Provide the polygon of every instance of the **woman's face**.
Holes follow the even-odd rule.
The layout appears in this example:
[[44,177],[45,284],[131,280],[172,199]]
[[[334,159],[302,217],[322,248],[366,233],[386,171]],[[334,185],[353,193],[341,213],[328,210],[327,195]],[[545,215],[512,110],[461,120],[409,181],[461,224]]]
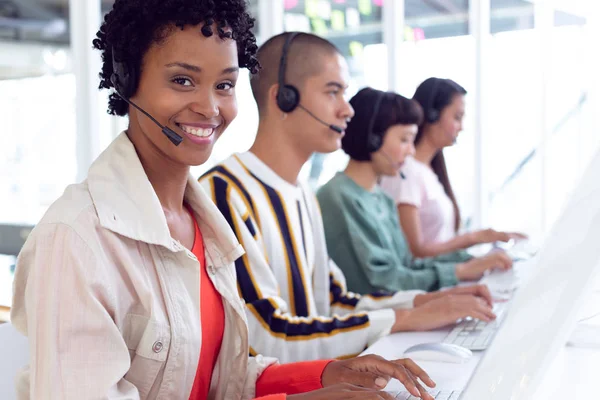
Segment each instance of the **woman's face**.
[[186,26],[183,30],[173,27],[166,39],[159,44],[153,44],[143,58],[139,86],[132,100],[158,120],[181,136],[183,140],[179,146],[173,145],[156,124],[136,110],[130,107],[130,128],[134,125],[151,144],[154,149],[175,163],[191,166],[203,164],[209,157],[216,141],[231,122],[237,116],[237,107],[235,87],[239,71],[236,41],[229,39],[221,39],[214,28],[212,37],[205,37],[201,32],[201,25],[196,26]]
[[394,125],[388,128],[384,135],[383,143],[380,149],[376,152],[372,153],[371,158],[376,174],[380,176],[392,176],[396,175],[408,156],[413,155],[415,151],[414,142],[418,127],[415,123],[410,125]]
[[458,135],[463,129],[462,123],[465,111],[465,106],[464,95],[460,94],[456,94],[453,98],[450,104],[442,110],[439,120],[432,125],[432,138],[436,146],[436,147],[440,148],[451,146],[456,142]]

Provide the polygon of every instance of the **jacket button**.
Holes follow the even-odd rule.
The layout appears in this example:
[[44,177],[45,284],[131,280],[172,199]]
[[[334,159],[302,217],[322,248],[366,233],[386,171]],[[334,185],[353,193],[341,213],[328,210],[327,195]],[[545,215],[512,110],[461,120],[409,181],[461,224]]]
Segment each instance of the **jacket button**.
[[162,351],[163,347],[163,343],[160,341],[156,341],[153,345],[152,350],[156,353],[160,353]]

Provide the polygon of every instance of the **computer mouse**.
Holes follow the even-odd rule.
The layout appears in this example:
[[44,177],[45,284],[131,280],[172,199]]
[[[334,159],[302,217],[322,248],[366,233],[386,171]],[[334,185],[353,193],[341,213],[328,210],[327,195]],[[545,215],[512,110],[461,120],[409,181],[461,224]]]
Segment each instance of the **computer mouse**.
[[464,363],[468,361],[472,355],[472,352],[464,347],[448,343],[425,343],[412,346],[404,352],[404,356],[412,359],[415,361],[427,361],[453,363]]

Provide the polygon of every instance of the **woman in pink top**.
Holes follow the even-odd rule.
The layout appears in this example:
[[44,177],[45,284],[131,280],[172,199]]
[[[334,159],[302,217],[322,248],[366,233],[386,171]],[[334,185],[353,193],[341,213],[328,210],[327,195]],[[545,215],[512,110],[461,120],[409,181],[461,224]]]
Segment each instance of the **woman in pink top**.
[[466,248],[478,244],[502,241],[506,242],[514,238],[524,238],[523,234],[500,232],[491,229],[481,230],[458,235],[461,218],[459,207],[448,176],[443,149],[454,144],[460,131],[465,111],[465,89],[451,79],[429,78],[419,85],[413,97],[422,107],[424,112],[424,119],[415,138],[415,156],[407,160],[403,168],[403,176],[384,178],[381,183],[382,188],[394,199],[397,205],[402,227],[411,250],[415,257],[432,257]]

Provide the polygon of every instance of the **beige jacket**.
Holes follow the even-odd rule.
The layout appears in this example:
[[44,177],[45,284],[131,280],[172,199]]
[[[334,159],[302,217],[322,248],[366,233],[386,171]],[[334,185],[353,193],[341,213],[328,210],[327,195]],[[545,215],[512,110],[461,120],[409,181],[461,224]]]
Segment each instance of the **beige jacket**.
[[[31,234],[18,259],[14,287],[12,321],[17,329],[29,338],[30,366],[17,377],[17,388],[21,399],[188,399],[198,364],[201,341],[199,299],[187,291],[177,268],[192,268],[199,283],[199,263],[193,254],[171,237],[162,208],[129,138],[123,132],[94,163],[85,182],[68,187],[65,192],[50,208]],[[256,379],[272,361],[259,357],[249,359],[248,334],[244,303],[238,297],[234,261],[244,253],[220,212],[190,175],[184,197],[196,215],[202,231],[206,249],[206,264],[210,278],[223,298],[225,313],[225,332],[210,391],[210,399],[248,399],[254,397]]]

